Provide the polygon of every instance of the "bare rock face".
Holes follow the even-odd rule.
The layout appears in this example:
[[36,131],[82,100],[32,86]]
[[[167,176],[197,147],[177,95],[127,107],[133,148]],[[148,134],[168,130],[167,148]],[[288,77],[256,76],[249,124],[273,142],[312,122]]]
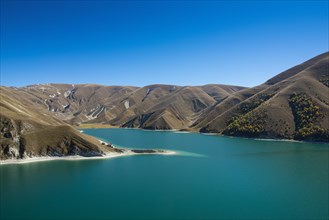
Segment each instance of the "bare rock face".
[[0,116],[0,159],[20,159],[25,157],[26,156],[24,139],[23,139],[22,135],[27,132],[33,130],[33,125],[20,121],[16,121],[12,119],[7,118],[1,115]]
[[[23,121],[17,121],[1,116],[0,129],[0,160],[9,159],[23,159],[28,157],[51,156],[63,156],[78,155],[87,157],[94,156],[101,156],[107,151],[103,151],[97,144],[84,139],[79,133],[69,126],[62,125],[64,126],[45,127],[41,129],[36,129],[33,125]],[[110,148],[108,148],[109,152]]]

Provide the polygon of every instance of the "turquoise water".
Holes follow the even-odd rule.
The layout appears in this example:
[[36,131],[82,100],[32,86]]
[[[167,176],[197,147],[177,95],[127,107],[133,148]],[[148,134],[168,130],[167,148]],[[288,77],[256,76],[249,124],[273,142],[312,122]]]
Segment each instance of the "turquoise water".
[[122,157],[104,160],[54,161],[0,166],[1,208],[1,219],[169,219],[328,219],[328,175],[329,145],[278,141],[266,141],[185,133],[148,131],[129,129],[91,129],[84,132],[122,147],[133,148],[156,148],[176,150],[180,153],[174,156],[154,155],[145,155]]

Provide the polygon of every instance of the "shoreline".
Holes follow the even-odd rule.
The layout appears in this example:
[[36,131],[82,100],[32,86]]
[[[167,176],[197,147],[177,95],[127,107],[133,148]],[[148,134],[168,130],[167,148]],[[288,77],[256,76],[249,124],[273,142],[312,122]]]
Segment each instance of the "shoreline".
[[[261,141],[273,141],[284,142],[303,143],[322,144],[329,144],[329,142],[313,141],[289,139],[285,139],[279,138],[281,139],[269,138],[262,138],[248,137],[230,136],[217,133],[203,133],[196,131],[191,130],[189,131],[180,131],[179,129],[163,130],[158,129],[152,130],[153,129],[134,128],[116,127],[118,126],[114,127],[109,127],[107,128],[116,129],[126,129],[137,130],[146,131],[165,132],[171,132],[179,134],[185,134],[189,133],[193,134],[194,133],[203,135],[208,136],[219,136],[227,138],[240,138],[252,140]],[[98,128],[94,127],[92,128],[80,128],[83,129],[105,129],[100,127]],[[83,131],[78,129],[79,131],[83,133]]]
[[74,127],[79,130],[80,129],[91,129],[106,128],[119,128],[119,126],[115,126],[107,124],[101,124],[93,123],[89,123],[83,124],[85,123],[80,123],[79,125],[75,125]]
[[105,155],[101,156],[96,156],[86,157],[77,155],[71,156],[53,157],[49,156],[35,157],[20,159],[16,159],[0,160],[0,166],[2,165],[19,164],[34,163],[39,162],[64,160],[68,161],[87,160],[92,160],[109,159],[119,157],[128,156],[149,155],[173,155],[178,153],[174,151],[172,151],[164,150],[164,152],[144,153],[136,153],[129,150],[122,153],[106,153]]

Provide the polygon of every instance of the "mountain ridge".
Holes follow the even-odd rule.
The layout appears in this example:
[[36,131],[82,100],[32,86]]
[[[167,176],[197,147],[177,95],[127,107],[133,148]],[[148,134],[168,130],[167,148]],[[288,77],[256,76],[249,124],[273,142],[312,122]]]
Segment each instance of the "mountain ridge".
[[211,84],[200,86],[183,86],[159,84],[155,84],[142,87],[128,86],[108,86],[93,84],[39,84],[22,87],[0,87],[0,159],[29,156],[59,155],[63,156],[70,155],[93,156],[101,155],[106,153],[120,151],[101,144],[97,140],[82,134],[72,127],[87,123],[97,123],[120,127],[140,128],[144,129],[179,130],[221,134],[231,136],[259,138],[290,139],[329,142],[329,53],[327,52],[313,58],[278,74],[260,85],[249,88],[244,87],[218,84]]
[[[195,125],[205,132],[209,132],[224,133],[231,136],[235,134],[228,130],[224,132],[225,127],[229,126],[226,119],[231,118],[236,114],[252,114],[252,111],[264,111],[268,115],[264,131],[256,137],[293,139],[296,128],[294,121],[296,117],[292,111],[290,100],[291,96],[295,93],[307,95],[316,105],[320,110],[322,116],[322,120],[314,122],[327,131],[327,135],[322,139],[328,142],[328,109],[329,94],[328,85],[323,84],[329,77],[328,69],[329,59],[329,54],[325,53],[314,58],[279,74],[268,81],[261,85],[238,92],[240,97],[246,96],[239,104],[227,107],[219,106],[215,108],[221,108],[222,114],[218,115],[214,119],[210,120],[205,119],[206,124]],[[259,101],[259,106],[255,106],[254,110],[249,108],[250,112],[242,112],[247,107],[252,108],[253,103]],[[283,123],[287,124],[284,131],[280,127]],[[222,102],[220,105],[226,104]],[[250,122],[248,126],[253,123]]]

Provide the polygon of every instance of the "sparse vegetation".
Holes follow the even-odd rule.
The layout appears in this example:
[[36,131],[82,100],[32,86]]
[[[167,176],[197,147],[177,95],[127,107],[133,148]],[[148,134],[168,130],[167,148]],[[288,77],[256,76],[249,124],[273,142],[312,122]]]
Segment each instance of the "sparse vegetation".
[[240,112],[243,114],[245,114],[255,109],[269,99],[275,94],[273,93],[269,93],[271,94],[263,94],[259,97],[256,99],[252,100],[248,103],[242,103],[240,107]]
[[259,97],[255,98],[247,103],[242,103],[238,110],[238,113],[234,114],[227,122],[227,127],[224,129],[223,134],[234,136],[256,137],[260,135],[264,130],[266,114],[264,110],[253,111],[274,95],[274,92],[269,94],[263,94]]
[[316,117],[320,115],[319,111],[319,107],[314,104],[313,101],[304,94],[294,94],[290,97],[289,101],[290,105],[291,106],[295,116],[296,128],[298,130],[308,126],[315,121]]
[[329,87],[329,75],[324,75],[320,78],[320,82],[321,82],[328,87]]
[[329,137],[329,131],[322,128],[315,124],[319,119],[321,115],[318,106],[313,102],[311,98],[307,97],[306,94],[294,94],[289,98],[289,103],[292,109],[294,115],[295,121],[295,131],[296,129],[295,139],[302,140],[314,140],[321,141],[323,140],[328,141]]
[[318,94],[315,94],[316,98],[323,103],[327,105],[329,105],[329,102],[320,97]]
[[266,122],[265,120],[266,116],[266,112],[263,110],[257,110],[248,113],[244,115],[232,118],[232,122],[224,129],[223,134],[233,136],[255,137],[258,137],[264,130],[264,126]]

